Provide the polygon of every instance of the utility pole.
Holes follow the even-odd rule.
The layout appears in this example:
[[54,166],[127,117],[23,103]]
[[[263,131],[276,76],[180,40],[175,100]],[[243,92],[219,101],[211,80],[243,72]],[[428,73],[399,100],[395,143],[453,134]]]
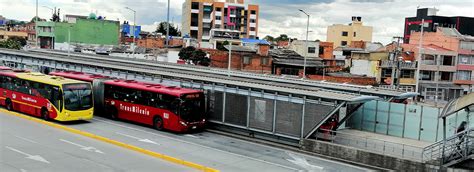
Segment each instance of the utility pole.
[[133,12],[134,18],[134,24],[132,30],[133,39],[132,54],[133,58],[135,58],[135,41],[136,37],[135,34],[136,30],[135,32],[136,22],[136,11],[128,7],[124,7],[127,9]]
[[392,68],[392,81],[391,83],[393,88],[394,85],[397,90],[398,90],[400,86],[400,74],[401,76],[400,62],[398,58],[398,55],[402,53],[398,52],[400,51],[400,40],[404,38],[399,36],[395,36],[392,38],[397,39],[397,46],[394,52],[393,61],[394,62]]
[[167,15],[167,24],[166,39],[166,50],[168,50],[169,44],[169,30],[170,22],[169,24],[170,12],[170,0],[168,0]]
[[418,51],[417,64],[416,81],[416,86],[415,90],[416,92],[421,94],[419,90],[420,71],[420,67],[422,62],[422,43],[423,39],[424,25],[424,19],[422,19],[421,28],[419,43]]
[[305,79],[306,77],[306,60],[308,53],[308,43],[309,27],[310,15],[303,10],[301,9],[298,10],[300,11],[306,15],[307,15],[307,24],[306,37],[305,48],[306,46],[305,53],[306,54],[304,58],[303,71],[303,77],[301,78]]
[[435,78],[436,82],[435,102],[437,108],[438,107],[439,97],[438,91],[439,87],[440,75],[440,69],[441,61],[441,57],[442,56],[438,55],[434,57],[436,57],[436,63],[437,69]]
[[35,24],[35,37],[36,41],[35,45],[36,43],[36,48],[40,47],[39,46],[38,41],[38,29],[39,31],[38,26],[38,0],[36,0],[36,9]]
[[231,65],[232,50],[232,41],[233,37],[232,35],[231,41],[229,43],[229,51],[228,66],[228,77],[230,77]]

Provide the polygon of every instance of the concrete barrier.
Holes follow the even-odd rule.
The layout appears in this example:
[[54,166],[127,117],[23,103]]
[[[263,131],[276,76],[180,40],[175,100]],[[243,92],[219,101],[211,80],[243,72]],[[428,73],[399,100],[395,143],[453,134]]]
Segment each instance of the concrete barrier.
[[378,167],[400,171],[436,171],[441,170],[439,166],[432,164],[428,164],[411,160],[403,159],[399,158],[367,151],[348,146],[340,145],[328,142],[313,140],[309,139],[305,139],[301,141],[301,145],[303,150],[346,160],[365,164],[373,166]]

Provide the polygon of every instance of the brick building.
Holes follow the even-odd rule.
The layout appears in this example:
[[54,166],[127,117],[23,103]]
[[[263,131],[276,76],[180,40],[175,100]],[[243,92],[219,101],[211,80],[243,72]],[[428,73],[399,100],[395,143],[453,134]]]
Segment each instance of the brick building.
[[[234,45],[231,47],[232,51],[231,70],[237,70],[258,73],[268,73],[268,74],[272,72],[272,59],[269,55],[270,45],[265,44],[261,44],[254,48],[242,46],[236,46]],[[208,53],[211,60],[211,67],[228,68],[228,60],[229,56],[228,51],[223,51],[215,49],[202,49]],[[228,44],[225,48],[228,50],[230,48]]]

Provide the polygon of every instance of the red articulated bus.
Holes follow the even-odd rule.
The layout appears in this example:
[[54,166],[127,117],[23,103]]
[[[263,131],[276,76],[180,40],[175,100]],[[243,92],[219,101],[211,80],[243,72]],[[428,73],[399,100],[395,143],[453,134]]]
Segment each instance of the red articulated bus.
[[78,72],[51,72],[50,75],[61,76],[67,78],[90,82],[93,83],[96,110],[102,110],[100,114],[104,113],[113,119],[122,119],[152,126],[158,130],[166,129],[177,132],[186,132],[204,128],[206,122],[205,117],[205,99],[203,91],[175,87],[134,81],[132,80],[123,80],[111,78],[99,75],[95,75]]

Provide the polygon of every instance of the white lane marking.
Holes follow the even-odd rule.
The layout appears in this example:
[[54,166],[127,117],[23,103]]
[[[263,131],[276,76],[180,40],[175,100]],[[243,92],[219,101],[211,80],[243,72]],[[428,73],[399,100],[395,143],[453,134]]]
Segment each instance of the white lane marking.
[[183,136],[194,138],[199,139],[199,137],[191,134],[186,134]]
[[61,139],[59,139],[60,141],[71,144],[72,145],[76,146],[82,149],[83,150],[89,151],[90,152],[94,152],[102,154],[106,154],[105,153],[96,148],[92,147],[89,147],[78,144],[67,140]]
[[301,156],[297,156],[297,155],[290,152],[285,152],[293,159],[285,159],[288,160],[290,162],[295,164],[305,169],[305,171],[312,172],[316,172],[323,171],[324,168],[322,167],[310,164],[305,158]]
[[25,138],[20,136],[14,135],[13,136],[25,141],[30,142],[35,144],[39,144],[39,143],[30,139]]
[[150,144],[161,145],[151,140],[147,139],[143,139],[133,136],[117,132],[116,133],[116,134],[131,138],[135,139],[141,142],[150,143]]
[[47,164],[51,163],[42,157],[38,155],[33,155],[26,153],[14,148],[7,146],[4,147],[13,151],[23,155],[26,156],[25,158],[41,162],[45,163],[49,163]]
[[299,171],[299,169],[274,163],[259,159],[243,155],[234,153],[224,150],[222,150],[206,146],[195,143],[177,139],[172,137],[167,136],[151,132],[140,129],[127,126],[119,124],[117,124],[104,120],[94,118],[91,120],[98,121],[112,125],[113,125],[125,128],[150,134],[161,137],[180,142],[197,146],[211,150],[212,150],[240,157],[249,159],[251,160],[260,162],[276,166],[284,168],[295,171]]

